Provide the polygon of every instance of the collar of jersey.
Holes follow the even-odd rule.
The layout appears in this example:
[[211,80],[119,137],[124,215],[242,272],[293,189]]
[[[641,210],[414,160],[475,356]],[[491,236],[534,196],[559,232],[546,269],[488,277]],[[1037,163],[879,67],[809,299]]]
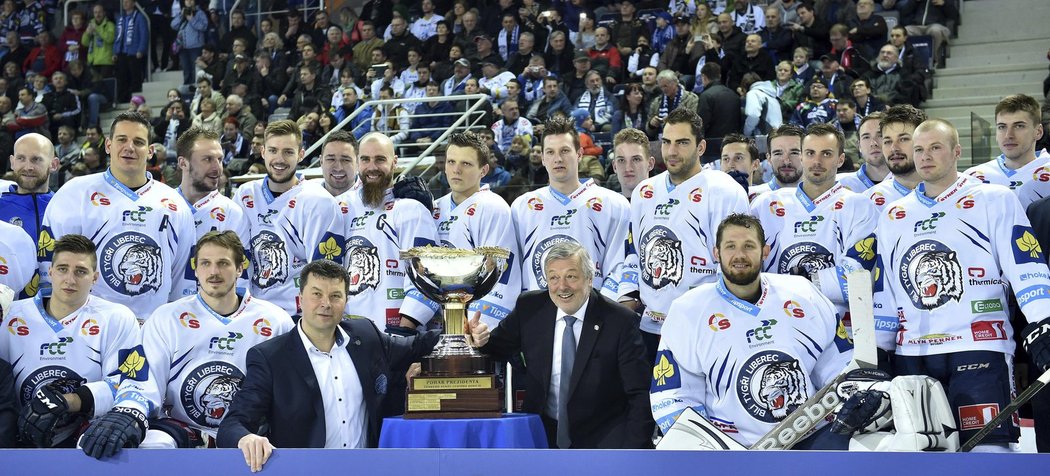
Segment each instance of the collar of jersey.
[[[262,193],[267,205],[271,204],[276,198],[273,194],[268,185],[269,181],[269,176],[263,178],[262,189]],[[301,185],[304,181],[304,177],[302,173],[297,172],[295,175],[298,181],[296,185],[291,188],[293,189]]]
[[876,185],[866,174],[866,164],[862,164],[856,173],[856,175],[858,178],[866,188],[870,188]]
[[229,316],[223,316],[215,311],[205,302],[201,296],[201,293],[198,292],[196,298],[201,307],[208,311],[214,318],[220,321],[223,325],[227,325],[235,319],[246,307],[251,298],[247,290],[238,289],[236,289],[237,294],[241,296],[241,304],[235,312]]
[[131,200],[136,201],[140,196],[145,194],[150,188],[152,177],[147,173],[145,174],[146,184],[137,191],[132,190],[117,179],[111,174],[111,169],[107,168],[103,174],[105,181],[111,186],[118,190],[122,194]]
[[902,184],[894,177],[891,183],[892,183],[893,187],[903,196],[907,196],[912,191]]
[[[33,299],[39,313],[43,319],[56,334],[65,329],[65,325],[60,321],[49,314],[43,302],[44,297],[50,297],[51,293],[41,290]],[[78,308],[74,313],[70,314],[74,317],[68,321],[71,323],[76,319],[76,315],[80,312]]]
[[816,201],[810,199],[803,189],[803,182],[799,182],[795,194],[798,199],[808,212],[812,213],[816,209],[817,203],[825,201],[832,195],[836,194],[842,186],[837,182],[828,190],[818,196]]
[[[724,276],[721,276],[717,283],[716,288],[720,296],[731,305],[736,308],[753,316],[757,317],[760,311],[760,307],[738,298],[727,290],[724,280]],[[766,283],[763,277],[761,280],[762,294],[765,294]]]
[[574,190],[571,195],[566,195],[559,192],[552,187],[548,187],[549,190],[554,199],[563,205],[567,205],[575,198],[581,194],[587,189],[594,185],[594,182],[591,178],[581,180],[581,186]]
[[942,201],[941,197],[946,197],[952,194],[961,187],[965,185],[967,181],[966,177],[960,175],[955,182],[951,186],[936,197],[931,198],[925,195],[925,182],[920,182],[917,186],[914,192],[919,202],[929,208],[931,208]]

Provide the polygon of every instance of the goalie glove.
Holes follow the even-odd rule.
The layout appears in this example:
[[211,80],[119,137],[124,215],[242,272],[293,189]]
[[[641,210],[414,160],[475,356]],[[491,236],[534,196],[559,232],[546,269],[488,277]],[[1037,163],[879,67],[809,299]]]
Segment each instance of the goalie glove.
[[1050,316],[1040,322],[1028,324],[1022,331],[1024,349],[1029,355],[1034,364],[1043,369],[1050,369]]
[[892,410],[889,393],[891,377],[888,373],[877,369],[856,369],[847,373],[845,380],[837,386],[836,391],[839,396],[844,402],[837,412],[831,428],[832,432],[843,435],[851,435],[859,431],[867,433],[883,429],[892,423]]
[[115,407],[96,421],[85,431],[80,444],[85,454],[98,459],[114,456],[124,447],[136,448],[141,443],[145,435],[148,425],[145,415],[136,409],[124,407]]
[[424,206],[429,214],[433,209],[433,197],[426,184],[419,176],[407,176],[394,183],[392,193],[395,198],[416,200]]
[[[69,413],[69,403],[62,394],[73,393],[81,386],[81,379],[62,378],[40,388],[25,405],[18,417],[18,429],[23,441],[27,442],[38,448],[50,448],[63,441],[75,432],[80,425],[74,425],[80,416]],[[63,429],[56,432],[59,428]]]

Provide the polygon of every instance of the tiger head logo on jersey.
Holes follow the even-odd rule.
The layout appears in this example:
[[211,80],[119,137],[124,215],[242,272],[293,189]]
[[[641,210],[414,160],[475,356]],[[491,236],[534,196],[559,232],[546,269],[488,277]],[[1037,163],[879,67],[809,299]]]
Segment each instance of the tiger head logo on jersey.
[[963,275],[955,251],[951,250],[941,243],[930,240],[924,240],[917,243],[902,256],[900,282],[915,307],[920,309],[933,310],[952,300],[961,301],[963,290]]
[[258,288],[265,289],[280,283],[285,282],[289,274],[287,252],[284,242],[275,234],[269,231],[262,231],[251,240],[250,246],[252,257],[251,262],[253,266],[252,281]]
[[367,238],[355,236],[347,240],[346,258],[349,277],[349,296],[355,296],[368,289],[377,289],[381,279],[381,268],[378,250]]
[[241,370],[229,363],[218,361],[212,361],[203,364],[187,374],[180,388],[180,402],[187,416],[194,422],[204,427],[217,428],[219,424],[227,412],[234,397],[238,390],[244,376]]
[[654,289],[659,289],[669,285],[677,285],[682,281],[684,266],[681,240],[669,229],[662,226],[657,226],[648,231],[641,241],[640,252],[642,279],[647,285]]
[[779,262],[777,268],[779,274],[787,274],[792,268],[801,267],[807,274],[811,274],[817,271],[834,266],[834,261],[832,253],[821,244],[810,242],[801,242],[790,245],[781,253]]
[[106,243],[101,251],[101,262],[100,269],[102,278],[113,290],[128,296],[136,296],[161,289],[164,272],[163,260],[160,249],[156,242],[147,235],[136,232],[126,232],[117,235]]
[[737,395],[745,411],[757,420],[769,423],[775,423],[783,419],[807,400],[808,394],[806,384],[807,380],[799,362],[793,357],[783,352],[775,350],[765,350],[753,354],[738,368]]

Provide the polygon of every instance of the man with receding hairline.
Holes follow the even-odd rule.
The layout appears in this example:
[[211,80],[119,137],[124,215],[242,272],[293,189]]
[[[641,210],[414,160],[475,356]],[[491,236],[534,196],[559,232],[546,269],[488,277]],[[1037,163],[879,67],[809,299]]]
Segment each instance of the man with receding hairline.
[[39,134],[30,132],[15,141],[13,154],[9,161],[16,183],[6,190],[0,190],[0,220],[22,227],[36,244],[41,229],[43,215],[48,203],[54,195],[48,188],[51,174],[58,172],[59,164],[52,141]]

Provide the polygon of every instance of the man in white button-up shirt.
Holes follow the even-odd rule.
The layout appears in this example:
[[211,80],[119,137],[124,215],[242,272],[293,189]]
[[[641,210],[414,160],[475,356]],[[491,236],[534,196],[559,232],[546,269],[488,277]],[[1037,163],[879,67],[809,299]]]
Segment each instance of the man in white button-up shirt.
[[[345,268],[329,260],[318,260],[303,267],[299,299],[303,314],[296,330],[250,349],[247,358],[247,374],[219,430],[218,447],[240,447],[252,471],[259,471],[275,447],[292,448],[356,448],[377,446],[380,423],[380,405],[386,396],[391,376],[404,373],[409,365],[431,351],[440,335],[435,330],[412,337],[392,336],[379,331],[370,319],[344,319],[343,313],[346,303],[349,283]],[[472,334],[477,343],[482,345],[488,341],[488,328],[474,318]],[[268,435],[257,434],[264,420],[269,426]]]

